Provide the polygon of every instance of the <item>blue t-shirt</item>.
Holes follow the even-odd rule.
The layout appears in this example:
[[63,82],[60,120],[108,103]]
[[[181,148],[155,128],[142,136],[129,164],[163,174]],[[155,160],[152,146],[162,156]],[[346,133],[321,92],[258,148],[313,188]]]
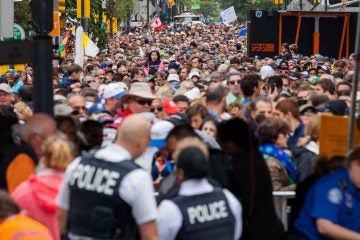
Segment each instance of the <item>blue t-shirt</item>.
[[304,234],[311,240],[326,240],[327,238],[318,234],[316,226],[316,219],[322,218],[330,221],[345,228],[358,232],[360,232],[360,190],[354,186],[349,177],[348,169],[339,169],[321,178],[310,190],[307,196],[302,210],[299,217],[295,223],[295,227]]

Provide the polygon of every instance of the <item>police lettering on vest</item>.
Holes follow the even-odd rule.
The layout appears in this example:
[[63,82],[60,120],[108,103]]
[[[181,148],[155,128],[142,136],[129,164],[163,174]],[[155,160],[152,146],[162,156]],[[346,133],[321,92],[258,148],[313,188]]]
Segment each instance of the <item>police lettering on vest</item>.
[[175,239],[184,240],[213,239],[230,240],[234,239],[235,219],[234,215],[231,211],[229,204],[225,195],[221,189],[214,189],[214,191],[198,195],[188,196],[178,196],[171,200],[179,207],[183,217],[182,225]]
[[89,191],[95,191],[98,193],[107,195],[111,196],[114,192],[114,188],[118,179],[120,178],[120,172],[112,171],[108,169],[98,168],[94,166],[89,165],[85,165],[80,163],[77,168],[72,175],[69,184],[72,186],[76,185],[77,188],[81,189],[85,189]]
[[197,222],[201,223],[220,219],[228,217],[228,213],[225,201],[221,199],[221,201],[212,202],[208,204],[196,205],[198,206],[187,208],[187,212],[189,217],[189,220],[190,224],[194,224]]
[[130,240],[137,234],[135,221],[132,216],[131,211],[131,206],[122,199],[119,193],[119,188],[123,179],[131,172],[139,168],[132,160],[125,160],[118,162],[109,162],[95,157],[95,154],[83,157],[72,173],[68,182],[70,190],[70,204],[67,231],[75,236],[92,237],[98,239],[121,239],[127,234]]

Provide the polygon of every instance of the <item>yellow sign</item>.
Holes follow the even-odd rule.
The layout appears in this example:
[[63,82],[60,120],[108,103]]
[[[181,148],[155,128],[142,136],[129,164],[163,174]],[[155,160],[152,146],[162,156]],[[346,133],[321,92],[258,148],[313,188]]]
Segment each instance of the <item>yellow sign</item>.
[[275,0],[272,2],[276,5],[282,5],[283,4],[283,0]]
[[[0,65],[0,74],[4,74],[10,69],[10,65]],[[25,65],[23,64],[17,64],[13,65],[15,70],[18,71],[24,71],[25,69]]]
[[[77,18],[90,18],[90,0],[77,0]],[[84,4],[84,6],[81,5]],[[83,10],[82,8],[83,6]]]
[[[335,116],[331,115],[321,115],[320,132],[320,155],[325,155],[329,157],[329,158],[336,155],[345,156],[347,152],[348,132],[349,121],[348,117]],[[356,124],[354,132],[354,144],[356,145],[360,144],[360,128]]]
[[[105,23],[106,25],[107,21],[107,16],[105,12],[103,12],[102,17],[102,23]],[[97,23],[99,20],[99,15],[98,14],[94,14],[92,15],[95,22]]]
[[[110,32],[111,31],[111,33],[116,33],[118,32],[118,28],[117,19],[116,17],[112,17],[112,19],[111,23],[110,22],[110,19],[107,19],[106,26],[107,24],[107,31],[105,32],[110,33]],[[112,25],[112,29],[110,30],[110,26],[110,24],[113,24]]]
[[53,37],[60,36],[60,13],[58,11],[54,11],[56,12],[53,12],[53,29],[48,35]]

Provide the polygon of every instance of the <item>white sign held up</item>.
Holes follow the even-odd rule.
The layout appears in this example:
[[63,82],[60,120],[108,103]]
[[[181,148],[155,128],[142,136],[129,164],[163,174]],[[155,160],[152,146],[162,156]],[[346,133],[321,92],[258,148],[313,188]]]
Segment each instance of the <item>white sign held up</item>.
[[224,23],[229,23],[233,22],[237,20],[237,18],[234,7],[233,6],[229,8],[224,10],[220,13],[222,19]]

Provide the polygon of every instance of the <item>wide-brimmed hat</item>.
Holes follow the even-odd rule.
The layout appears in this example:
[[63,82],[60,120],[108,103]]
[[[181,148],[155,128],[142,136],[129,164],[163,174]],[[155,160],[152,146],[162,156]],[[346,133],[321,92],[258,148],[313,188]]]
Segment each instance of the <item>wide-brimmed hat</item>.
[[158,98],[158,97],[151,93],[151,91],[150,87],[147,83],[143,82],[136,82],[131,85],[129,92],[122,97],[122,100],[125,101],[130,97],[133,96],[142,98],[147,99],[154,99]]

